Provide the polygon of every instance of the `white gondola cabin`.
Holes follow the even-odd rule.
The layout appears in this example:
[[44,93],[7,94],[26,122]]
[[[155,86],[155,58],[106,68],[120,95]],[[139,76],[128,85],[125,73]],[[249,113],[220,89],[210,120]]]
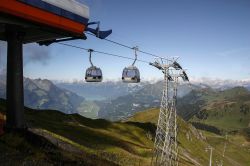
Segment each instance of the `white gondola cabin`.
[[93,65],[91,58],[92,51],[93,52],[95,51],[91,49],[88,50],[89,54],[89,61],[91,65],[91,67],[90,67],[86,70],[85,77],[85,81],[88,82],[102,82],[102,80],[103,78],[101,69]]
[[137,67],[133,66],[128,66],[130,67],[125,67],[123,70],[122,77],[122,81],[128,83],[139,83],[140,81],[140,73]]
[[135,52],[135,59],[132,65],[124,68],[123,70],[122,77],[122,81],[126,83],[139,83],[140,81],[140,74],[139,69],[135,66],[134,65],[137,59],[137,55],[136,51],[138,50],[138,47],[135,47],[133,48]]
[[102,76],[102,72],[101,69],[95,66],[92,66],[90,67],[86,70],[85,77],[86,82],[101,82],[103,78]]

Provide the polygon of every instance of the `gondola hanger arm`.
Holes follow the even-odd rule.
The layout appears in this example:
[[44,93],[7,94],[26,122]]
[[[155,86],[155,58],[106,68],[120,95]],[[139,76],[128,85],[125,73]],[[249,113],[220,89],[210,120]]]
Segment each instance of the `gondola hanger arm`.
[[135,59],[133,63],[132,64],[133,67],[134,65],[137,60],[137,51],[139,50],[138,47],[139,46],[136,46],[132,48],[134,51],[135,55]]
[[92,57],[92,52],[94,52],[94,50],[92,49],[88,49],[89,55],[89,61],[92,67],[94,66],[91,59]]

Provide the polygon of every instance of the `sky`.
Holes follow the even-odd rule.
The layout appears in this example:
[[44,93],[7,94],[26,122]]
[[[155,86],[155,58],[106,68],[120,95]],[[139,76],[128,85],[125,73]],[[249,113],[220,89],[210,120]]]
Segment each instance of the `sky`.
[[[113,29],[113,33],[107,38],[132,47],[137,46],[142,50],[148,52],[164,57],[169,58],[179,56],[178,62],[186,69],[191,80],[205,77],[216,79],[250,80],[250,0],[122,0],[78,0],[89,6],[90,12],[90,21],[101,21],[101,30]],[[24,76],[32,78],[46,78],[52,80],[84,80],[84,75],[85,71],[90,65],[88,59],[88,54],[86,51],[64,46],[57,44],[53,44],[47,47],[34,44],[29,44],[24,46]],[[132,64],[132,60],[128,60],[95,53],[93,53],[93,64],[101,68],[104,76],[104,80],[110,79],[119,80],[124,67]],[[133,58],[134,54],[132,50],[87,35],[88,40],[79,40],[67,42],[67,43],[83,47]],[[163,75],[160,71],[145,63],[136,62],[136,66],[140,69],[142,80],[162,79]],[[6,43],[0,42],[0,69],[3,70],[6,65]],[[155,58],[138,52],[138,58],[146,61],[153,62]]]

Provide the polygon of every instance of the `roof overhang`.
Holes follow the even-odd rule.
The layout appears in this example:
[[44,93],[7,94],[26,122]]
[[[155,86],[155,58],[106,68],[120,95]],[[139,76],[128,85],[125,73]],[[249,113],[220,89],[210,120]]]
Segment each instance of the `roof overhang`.
[[[0,7],[0,40],[6,40],[6,36],[5,32],[9,25],[14,25],[20,28],[20,32],[25,33],[23,41],[24,43],[37,42],[56,39],[71,37],[75,38],[86,39],[84,32],[87,26],[88,18],[84,19],[85,18],[79,15],[79,17],[84,18],[80,21],[74,20],[78,17],[73,17],[75,13],[73,15],[69,15],[70,11],[66,12],[66,16],[56,14],[56,13],[51,11],[36,7],[33,5],[26,3],[30,0],[1,0]],[[29,2],[37,2],[46,3],[45,0],[33,0]],[[65,13],[65,9],[60,9],[63,11],[60,13]],[[54,9],[59,9],[56,5]],[[48,4],[53,6],[55,4]]]

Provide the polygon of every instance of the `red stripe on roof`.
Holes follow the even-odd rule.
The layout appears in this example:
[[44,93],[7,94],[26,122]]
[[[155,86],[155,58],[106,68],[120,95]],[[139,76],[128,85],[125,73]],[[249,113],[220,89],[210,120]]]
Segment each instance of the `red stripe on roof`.
[[79,35],[82,35],[86,27],[86,25],[76,22],[71,20],[40,9],[38,8],[33,7],[29,5],[24,4],[15,0],[1,0],[0,7],[0,12],[6,13],[15,16],[20,17],[27,20],[38,23],[43,24],[47,26],[54,27],[58,29],[62,29],[63,30],[71,33],[75,33]]

